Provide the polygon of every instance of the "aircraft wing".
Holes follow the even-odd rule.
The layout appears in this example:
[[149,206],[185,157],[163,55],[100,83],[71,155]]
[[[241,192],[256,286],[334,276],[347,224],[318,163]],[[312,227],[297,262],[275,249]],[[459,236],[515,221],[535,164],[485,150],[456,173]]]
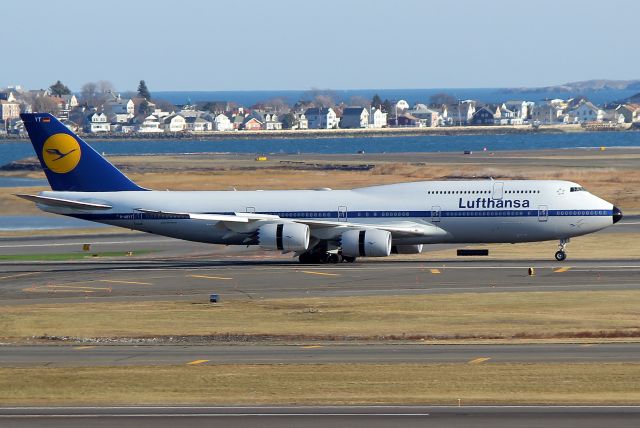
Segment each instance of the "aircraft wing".
[[298,223],[307,224],[311,229],[318,228],[332,228],[337,227],[347,229],[376,229],[385,230],[395,235],[412,236],[424,236],[432,234],[433,225],[429,224],[422,224],[408,221],[385,224],[364,224],[347,222],[331,221],[298,219],[291,220]]
[[112,206],[104,204],[86,202],[57,198],[26,194],[15,194],[15,196],[43,205],[66,208],[86,210],[107,210],[112,208]]
[[210,221],[216,221],[236,223],[248,223],[253,221],[270,220],[279,219],[279,216],[262,214],[248,213],[234,213],[233,215],[227,214],[203,214],[183,212],[173,212],[136,208],[135,211],[162,216],[172,217],[173,218],[177,217],[187,219],[192,219]]

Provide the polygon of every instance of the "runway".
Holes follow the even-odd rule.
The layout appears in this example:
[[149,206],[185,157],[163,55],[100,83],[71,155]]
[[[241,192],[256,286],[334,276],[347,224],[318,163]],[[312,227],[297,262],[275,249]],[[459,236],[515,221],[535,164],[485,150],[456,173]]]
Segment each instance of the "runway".
[[[104,251],[135,249],[139,252],[149,248],[164,249],[162,254],[138,258],[101,258],[70,261],[17,262],[13,261],[0,261],[0,305],[43,302],[77,302],[91,300],[207,300],[211,293],[219,294],[222,300],[235,299],[375,295],[408,295],[444,293],[522,291],[635,290],[640,286],[640,260],[579,260],[560,263],[547,260],[517,261],[474,260],[454,259],[443,261],[418,261],[366,260],[353,264],[327,265],[301,265],[289,256],[231,247],[208,246],[145,235],[92,238],[92,246]],[[31,245],[67,245],[81,251],[82,239],[69,237],[52,241],[34,240],[5,243],[2,251],[15,251],[18,244],[24,252]],[[535,275],[528,275],[528,267],[534,267]]]
[[101,366],[250,364],[308,364],[353,363],[388,364],[407,363],[424,364],[447,363],[480,364],[503,363],[593,363],[640,362],[640,343],[597,344],[457,345],[403,344],[324,344],[299,345],[227,345],[223,344],[205,345],[141,345],[137,346],[119,345],[2,346],[0,356],[0,367],[78,367]]
[[640,420],[640,407],[624,406],[469,406],[460,407],[434,406],[354,406],[332,407],[43,407],[26,407],[0,408],[0,425],[15,427],[45,427],[49,428],[102,427],[110,426],[129,427],[219,427],[231,426],[245,428],[262,427],[302,426],[310,428],[331,426],[336,427],[364,427],[369,428],[394,426],[413,427],[442,427],[473,428],[494,427],[498,428],[525,427],[531,428],[564,427],[569,428],[636,427]]

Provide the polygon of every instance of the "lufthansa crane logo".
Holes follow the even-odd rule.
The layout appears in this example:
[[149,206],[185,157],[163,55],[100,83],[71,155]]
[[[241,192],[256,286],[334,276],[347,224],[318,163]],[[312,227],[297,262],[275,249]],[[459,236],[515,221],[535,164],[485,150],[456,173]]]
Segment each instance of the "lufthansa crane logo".
[[43,146],[42,155],[44,161],[46,165],[51,171],[62,174],[72,171],[79,163],[81,156],[81,150],[79,145],[75,138],[70,135],[63,133],[59,133],[53,135],[46,140]]

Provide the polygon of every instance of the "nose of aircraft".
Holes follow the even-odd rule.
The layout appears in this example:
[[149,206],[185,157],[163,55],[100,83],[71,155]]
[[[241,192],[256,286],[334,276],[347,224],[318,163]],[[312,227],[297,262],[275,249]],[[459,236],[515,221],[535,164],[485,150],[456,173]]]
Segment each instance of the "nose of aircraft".
[[613,211],[612,215],[613,221],[614,224],[620,221],[623,217],[623,215],[620,209],[615,206],[613,206]]

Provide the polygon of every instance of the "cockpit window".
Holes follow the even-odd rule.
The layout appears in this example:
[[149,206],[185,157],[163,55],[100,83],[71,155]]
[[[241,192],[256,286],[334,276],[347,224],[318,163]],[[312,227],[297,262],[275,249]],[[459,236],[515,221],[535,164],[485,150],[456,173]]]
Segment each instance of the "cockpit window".
[[573,192],[584,191],[586,190],[582,187],[571,187],[570,190],[570,192]]

